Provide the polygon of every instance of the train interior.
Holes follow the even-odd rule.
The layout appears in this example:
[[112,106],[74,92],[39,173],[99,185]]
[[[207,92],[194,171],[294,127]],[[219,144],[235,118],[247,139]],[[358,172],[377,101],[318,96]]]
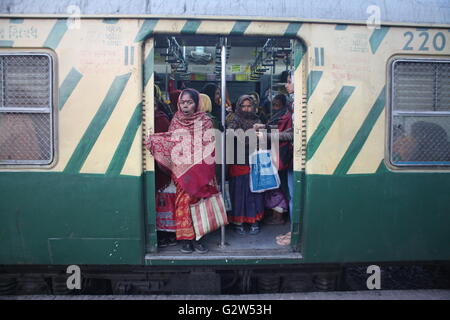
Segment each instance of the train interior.
[[[256,92],[260,98],[257,102],[259,116],[263,116],[263,123],[267,121],[273,113],[272,100],[277,94],[283,94],[290,99],[285,87],[286,79],[286,72],[293,69],[293,56],[294,40],[286,38],[249,37],[189,36],[157,35],[154,39],[154,77],[156,89],[154,98],[162,100],[169,113],[176,111],[176,102],[174,103],[173,91],[185,88],[193,88],[204,94],[206,84],[213,84],[219,88],[216,92],[215,101],[211,101],[212,109],[211,113],[221,112],[213,109],[221,104],[221,83],[226,80],[226,105],[234,109],[238,98],[242,95]],[[277,236],[283,235],[291,231],[289,211],[279,214],[266,207],[264,211],[264,217],[260,223],[260,232],[256,234],[249,234],[250,224],[243,227],[247,228],[244,234],[237,232],[234,223],[206,235],[201,240],[209,250],[207,254],[184,254],[180,252],[181,244],[174,241],[175,233],[159,223],[157,207],[158,251],[155,255],[162,259],[190,259],[212,257],[216,256],[241,257],[249,256],[266,257],[297,255],[288,243],[277,243]],[[228,166],[219,165],[216,169],[218,184],[221,189],[223,176],[225,171],[225,180],[229,179],[227,174]],[[280,190],[289,204],[289,194],[286,174],[280,174],[281,185]],[[226,57],[224,78],[222,78],[223,66],[221,57]],[[172,185],[171,192],[176,192]],[[167,192],[170,188],[162,191]]]

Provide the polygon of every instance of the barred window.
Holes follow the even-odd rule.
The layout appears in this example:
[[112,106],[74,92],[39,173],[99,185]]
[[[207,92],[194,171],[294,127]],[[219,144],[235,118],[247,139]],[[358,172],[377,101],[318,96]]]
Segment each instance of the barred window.
[[392,78],[391,93],[391,121],[390,144],[390,160],[393,165],[407,167],[433,167],[450,166],[450,60],[441,60],[419,59],[409,60],[393,60],[391,74]]
[[53,101],[52,95],[53,71],[52,57],[43,53],[24,54],[16,53],[0,53],[0,165],[47,165],[52,163],[54,156]]

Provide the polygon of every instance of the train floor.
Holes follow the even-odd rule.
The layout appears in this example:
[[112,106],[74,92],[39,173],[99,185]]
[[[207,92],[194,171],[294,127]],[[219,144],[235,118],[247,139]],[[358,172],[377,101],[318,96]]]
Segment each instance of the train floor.
[[160,248],[156,254],[148,254],[153,258],[164,258],[191,259],[195,257],[202,258],[217,256],[272,256],[288,255],[293,253],[291,246],[279,246],[276,241],[276,236],[290,232],[290,222],[279,225],[274,225],[262,224],[260,233],[254,235],[246,234],[242,235],[237,233],[230,224],[225,229],[225,246],[221,246],[221,229],[206,235],[202,240],[203,244],[210,250],[205,254],[195,253],[186,254],[180,252],[181,246],[180,240],[176,245]]

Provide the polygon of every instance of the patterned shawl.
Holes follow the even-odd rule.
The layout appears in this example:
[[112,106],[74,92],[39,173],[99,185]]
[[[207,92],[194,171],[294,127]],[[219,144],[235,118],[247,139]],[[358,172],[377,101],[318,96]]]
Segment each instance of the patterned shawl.
[[[207,131],[213,128],[213,123],[206,113],[197,111],[199,106],[197,102],[196,110],[193,114],[186,116],[180,110],[180,104],[171,122],[168,132],[151,134],[145,142],[146,147],[152,154],[157,162],[172,172],[173,179],[181,186],[183,190],[191,196],[202,198],[208,197],[218,192],[214,182],[215,176],[215,145],[214,134],[213,130]],[[185,89],[180,95],[179,101],[186,91],[193,95],[199,93],[195,90],[191,89]]]

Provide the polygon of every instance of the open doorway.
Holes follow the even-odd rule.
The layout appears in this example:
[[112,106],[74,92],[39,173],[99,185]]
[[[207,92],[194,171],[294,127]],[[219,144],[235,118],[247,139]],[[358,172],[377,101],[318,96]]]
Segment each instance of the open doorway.
[[[160,119],[155,115],[155,128],[161,126],[161,116],[170,121],[177,110],[177,104],[181,90],[188,88],[193,88],[208,96],[210,107],[205,110],[214,122],[214,127],[223,133],[223,143],[216,143],[216,159],[216,182],[223,195],[227,206],[229,225],[204,236],[202,240],[209,252],[201,256],[243,256],[248,255],[269,256],[293,252],[289,242],[280,240],[280,236],[288,234],[291,230],[292,210],[290,203],[293,185],[289,185],[288,171],[292,170],[293,140],[286,140],[278,142],[279,154],[284,153],[282,160],[278,159],[278,165],[283,162],[282,169],[278,171],[280,182],[279,187],[253,196],[249,188],[248,162],[238,163],[229,160],[227,156],[229,152],[226,130],[231,128],[248,129],[248,123],[265,125],[264,129],[284,131],[290,130],[293,139],[293,126],[292,117],[293,91],[289,92],[286,84],[293,67],[295,40],[284,38],[252,37],[184,36],[158,35],[154,38],[154,61],[155,107],[160,115]],[[176,187],[172,184],[162,183],[157,187],[156,202],[156,224],[158,232],[158,255],[182,256],[180,242],[175,241],[175,217],[168,203],[175,198]],[[256,114],[241,121],[233,116],[242,114],[242,107],[250,103],[254,106],[250,112]],[[158,185],[158,171],[155,177]]]

